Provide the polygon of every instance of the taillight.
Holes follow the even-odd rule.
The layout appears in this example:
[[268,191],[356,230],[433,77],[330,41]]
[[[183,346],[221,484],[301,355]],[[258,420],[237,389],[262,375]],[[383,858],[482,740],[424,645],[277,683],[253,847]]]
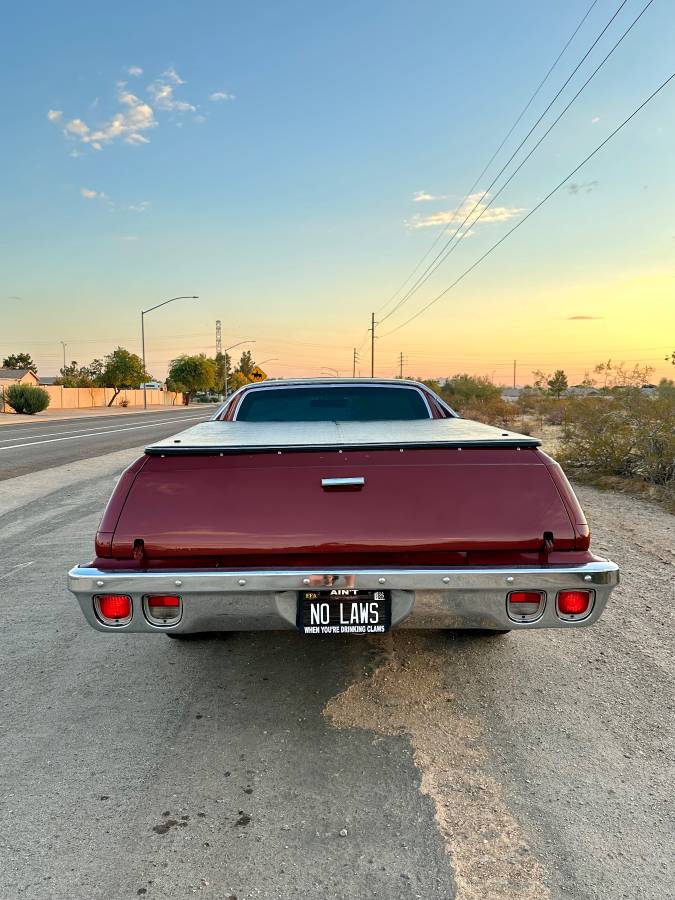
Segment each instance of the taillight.
[[182,603],[180,595],[145,595],[143,599],[145,613],[148,620],[154,624],[174,624],[180,619],[182,612]]
[[525,622],[532,621],[538,618],[543,612],[545,601],[545,593],[536,591],[516,591],[508,594],[507,599],[507,614],[511,620]]
[[581,616],[585,616],[590,610],[593,595],[593,591],[583,590],[563,590],[558,593],[557,600],[557,608],[560,616],[566,618],[575,618]]
[[98,618],[105,624],[115,626],[120,626],[128,624],[131,620],[132,616],[132,603],[131,599],[128,595],[116,594],[112,594],[106,595],[102,594],[93,596],[94,605]]

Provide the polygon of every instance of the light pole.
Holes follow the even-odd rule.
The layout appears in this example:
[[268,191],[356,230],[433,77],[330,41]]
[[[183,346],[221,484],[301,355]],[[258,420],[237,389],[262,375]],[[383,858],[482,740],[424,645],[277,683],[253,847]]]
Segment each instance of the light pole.
[[273,361],[278,361],[278,358],[268,358],[259,363],[256,364],[260,366],[261,366],[265,364],[266,363]]
[[339,377],[339,370],[335,369],[331,367],[324,367],[323,371],[322,369],[322,374],[326,374],[326,372],[334,373],[336,377]]
[[[66,366],[66,352],[67,342],[61,341],[60,342],[62,346],[63,354],[63,369],[65,370]],[[64,372],[63,374],[65,375],[65,371]]]
[[[224,357],[228,352],[230,350],[247,343],[255,343],[255,340],[244,340],[228,347],[222,352]],[[225,364],[225,374],[224,384],[225,400],[227,400],[228,392],[228,381],[227,364]]]
[[181,296],[168,299],[150,308],[141,311],[142,348],[143,374],[143,393],[144,409],[147,409],[146,376],[145,347],[144,326],[144,316],[148,313],[177,300],[184,299],[199,299],[198,296]]

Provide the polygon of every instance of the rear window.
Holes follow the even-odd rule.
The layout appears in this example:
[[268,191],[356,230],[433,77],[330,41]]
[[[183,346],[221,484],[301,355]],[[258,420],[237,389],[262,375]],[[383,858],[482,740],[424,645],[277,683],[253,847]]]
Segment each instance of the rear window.
[[420,391],[411,388],[383,387],[372,386],[352,387],[348,386],[332,387],[317,386],[310,387],[257,389],[245,395],[236,413],[237,421],[259,422],[338,421],[416,420],[432,418]]

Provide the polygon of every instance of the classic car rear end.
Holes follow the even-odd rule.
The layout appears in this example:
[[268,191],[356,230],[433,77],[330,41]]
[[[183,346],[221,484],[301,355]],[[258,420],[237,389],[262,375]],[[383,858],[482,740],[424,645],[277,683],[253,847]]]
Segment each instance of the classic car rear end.
[[588,524],[560,467],[540,450],[534,439],[459,418],[423,386],[405,382],[333,381],[252,386],[238,393],[215,419],[154,445],[124,473],[111,498],[96,537],[96,560],[72,570],[68,579],[90,624],[107,632],[163,632],[174,636],[203,631],[298,628],[307,634],[380,633],[392,627],[503,630],[548,627],[576,627],[597,621],[618,578],[617,566],[591,554]]

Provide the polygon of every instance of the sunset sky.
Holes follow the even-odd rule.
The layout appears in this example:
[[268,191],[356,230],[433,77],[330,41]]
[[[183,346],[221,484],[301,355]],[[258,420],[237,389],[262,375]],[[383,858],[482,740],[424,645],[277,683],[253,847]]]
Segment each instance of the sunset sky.
[[[148,369],[163,378],[170,359],[180,353],[215,352],[215,319],[222,319],[223,347],[251,338],[254,355],[273,376],[318,375],[325,366],[351,375],[352,348],[360,348],[361,374],[370,374],[368,326],[372,309],[382,321],[394,304],[392,297],[444,229],[430,260],[486,189],[617,9],[621,0],[481,0],[388,0],[325,2],[176,2],[138,4],[122,0],[113,6],[80,2],[14,6],[2,54],[4,138],[0,145],[3,180],[3,233],[0,245],[0,355],[28,350],[44,374],[58,374],[65,340],[68,359],[84,363],[121,345],[140,353],[140,310],[180,294],[199,294],[199,301],[179,301],[147,317]],[[483,264],[415,321],[399,328],[520,220],[674,70],[675,3],[656,0],[494,204],[425,285],[379,326],[375,374],[394,376],[402,351],[405,375],[438,377],[467,370],[510,384],[514,358],[520,385],[531,380],[532,369],[564,368],[573,384],[598,362],[609,359],[655,366],[654,380],[675,374],[663,357],[675,348],[675,80]],[[629,0],[485,201],[484,205],[643,8],[647,0]],[[500,153],[466,201],[467,193],[590,6],[590,14]]]

